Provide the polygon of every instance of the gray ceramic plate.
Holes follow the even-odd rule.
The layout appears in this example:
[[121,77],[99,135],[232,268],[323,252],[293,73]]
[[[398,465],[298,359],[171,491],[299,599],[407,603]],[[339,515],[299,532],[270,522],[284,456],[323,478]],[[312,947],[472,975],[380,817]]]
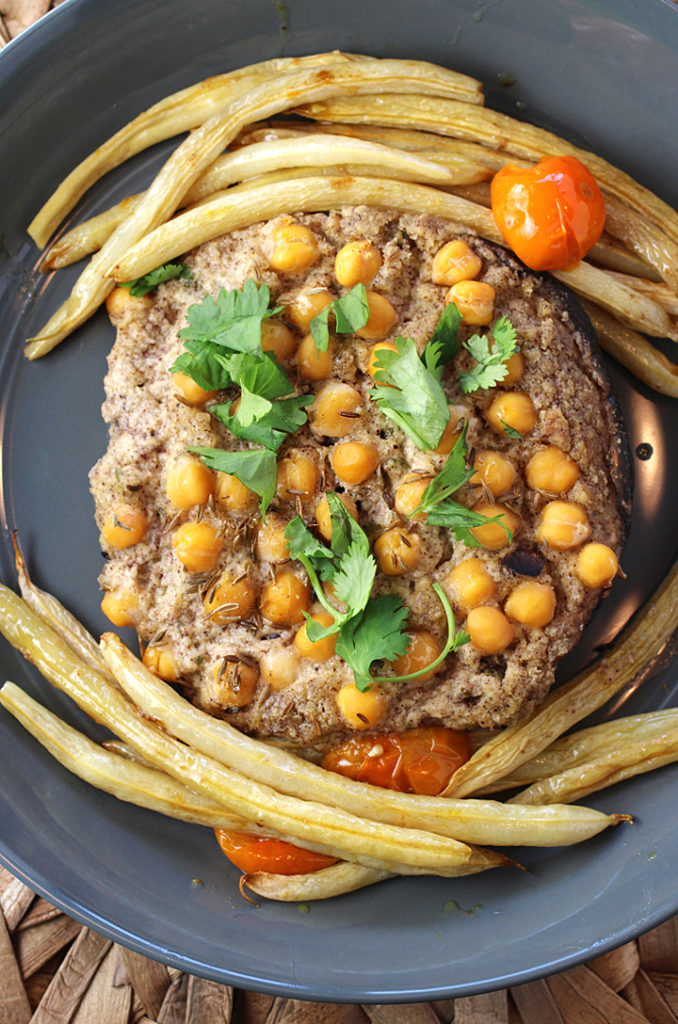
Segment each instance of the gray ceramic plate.
[[[94,631],[104,627],[96,581],[100,560],[86,473],[106,445],[99,409],[111,328],[102,314],[46,359],[30,366],[21,360],[22,340],[41,324],[66,294],[75,273],[44,279],[33,270],[37,256],[24,227],[58,180],[103,139],[155,100],[204,76],[271,56],[335,48],[430,59],[475,74],[486,82],[490,104],[555,128],[614,161],[678,206],[678,9],[658,0],[419,0],[322,0],[247,0],[70,0],[0,55],[0,436],[2,451],[0,566],[3,580],[14,581],[8,532],[17,526],[37,581],[63,599]],[[574,850],[517,853],[530,872],[502,870],[472,879],[396,881],[319,906],[249,905],[238,895],[237,878],[209,833],[122,804],[82,784],[59,767],[3,713],[1,717],[0,857],[9,869],[80,920],[146,954],[223,982],[301,997],[345,1001],[404,1001],[465,994],[522,982],[564,968],[613,947],[678,911],[675,877],[677,767],[643,777],[591,801],[602,808],[633,812],[637,821]],[[563,678],[591,659],[596,646],[609,640],[657,584],[676,554],[676,477],[666,470],[670,436],[675,440],[676,408],[614,371],[633,447],[652,445],[649,461],[636,460],[636,500],[631,536],[624,562],[629,579],[618,583],[563,671]],[[91,192],[79,212],[91,213],[138,187],[166,150],[161,146],[114,173]],[[5,645],[0,650],[2,676],[18,681],[75,724],[89,731],[88,720],[46,685]],[[672,703],[678,674],[669,664],[625,700],[628,712]]]

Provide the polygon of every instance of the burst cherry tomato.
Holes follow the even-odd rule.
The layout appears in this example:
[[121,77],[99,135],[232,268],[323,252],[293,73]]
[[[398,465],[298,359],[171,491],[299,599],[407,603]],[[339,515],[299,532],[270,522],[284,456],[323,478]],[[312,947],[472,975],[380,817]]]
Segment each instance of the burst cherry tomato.
[[224,854],[239,868],[246,873],[265,872],[288,875],[312,872],[336,863],[336,859],[328,856],[303,849],[283,840],[254,836],[239,832],[215,829],[217,840]]
[[452,775],[471,755],[469,736],[438,726],[416,728],[402,733],[386,733],[373,736],[356,736],[344,742],[325,756],[322,767],[358,780],[394,790],[435,796],[443,791]]
[[510,163],[495,174],[491,186],[491,201],[494,220],[508,245],[527,266],[535,270],[561,270],[571,268],[581,260],[599,239],[604,226],[606,213],[604,201],[594,177],[584,165],[574,157],[544,157],[535,167],[525,168]]

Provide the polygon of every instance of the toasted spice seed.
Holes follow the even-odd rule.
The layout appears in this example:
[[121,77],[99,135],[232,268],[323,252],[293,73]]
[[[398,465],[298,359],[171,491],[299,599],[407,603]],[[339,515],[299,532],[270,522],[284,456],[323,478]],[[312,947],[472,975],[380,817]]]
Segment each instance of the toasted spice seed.
[[361,414],[356,412],[346,410],[342,410],[337,414],[343,417],[351,419],[355,419],[360,418]]
[[363,713],[359,712],[357,712],[356,717],[357,717],[363,722],[368,725],[368,719]]
[[405,535],[398,531],[398,535],[403,543],[406,547],[411,548],[412,546],[411,542],[409,540]]
[[112,512],[112,518],[113,526],[124,530],[131,531],[132,527],[121,522],[118,518],[115,512]]
[[409,568],[406,563],[402,557],[402,556],[398,555],[397,558],[398,558],[398,562],[400,566],[405,572],[409,571]]

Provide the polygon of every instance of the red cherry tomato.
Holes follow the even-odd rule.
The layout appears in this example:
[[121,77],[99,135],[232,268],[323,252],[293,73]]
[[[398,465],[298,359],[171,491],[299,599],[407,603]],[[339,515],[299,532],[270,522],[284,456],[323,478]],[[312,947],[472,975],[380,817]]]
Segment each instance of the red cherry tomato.
[[568,156],[542,158],[535,167],[525,168],[510,163],[495,174],[491,186],[491,205],[495,222],[508,245],[527,266],[535,270],[562,270],[571,268],[583,258],[598,240],[604,227],[606,213],[604,201],[594,177],[578,159]]
[[336,859],[328,856],[303,849],[283,840],[254,836],[239,832],[215,829],[217,840],[223,852],[234,865],[246,873],[265,872],[288,875],[309,873],[336,863]]
[[346,741],[327,754],[322,763],[325,768],[361,781],[393,790],[436,796],[444,790],[452,775],[472,755],[468,735],[437,726],[416,728],[402,733],[386,733],[369,736],[356,736]]

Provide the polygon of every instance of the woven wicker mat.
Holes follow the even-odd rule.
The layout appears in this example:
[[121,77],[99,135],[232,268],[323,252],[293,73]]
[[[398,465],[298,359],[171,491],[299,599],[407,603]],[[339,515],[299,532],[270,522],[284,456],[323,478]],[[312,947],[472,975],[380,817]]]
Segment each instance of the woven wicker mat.
[[[0,1024],[193,1024],[371,1024],[509,1024],[678,1024],[678,917],[637,940],[588,963],[545,980],[489,994],[441,1002],[400,1005],[344,1005],[303,1002],[236,990],[168,968],[115,944],[67,917],[0,867]],[[0,47],[49,10],[59,0],[0,0]]]

